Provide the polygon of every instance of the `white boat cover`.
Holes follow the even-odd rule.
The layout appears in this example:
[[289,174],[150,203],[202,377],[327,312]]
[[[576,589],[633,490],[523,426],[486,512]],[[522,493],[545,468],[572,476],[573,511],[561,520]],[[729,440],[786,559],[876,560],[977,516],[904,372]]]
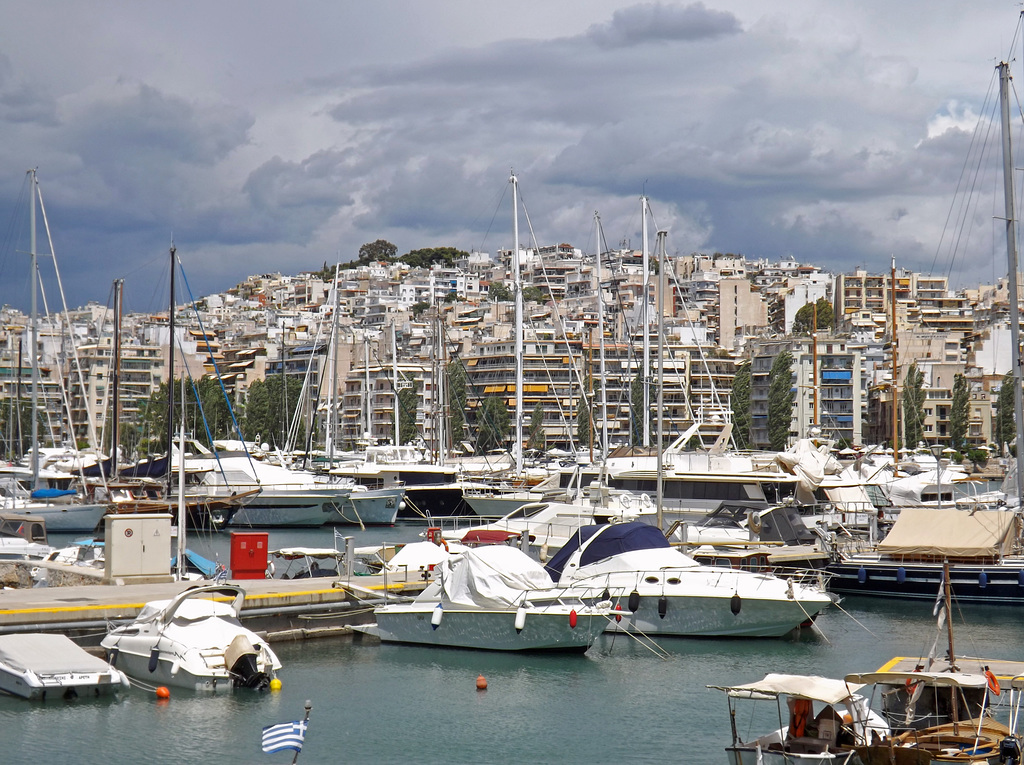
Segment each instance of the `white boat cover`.
[[787,451],[776,454],[775,461],[782,470],[797,476],[799,480],[799,488],[808,495],[812,495],[818,486],[821,485],[827,475],[838,475],[843,467],[828,453],[818,448],[811,439],[798,439]]
[[0,662],[16,670],[30,670],[38,674],[86,673],[109,672],[111,668],[107,662],[87,652],[64,635],[39,633],[13,634],[0,636]]
[[[202,598],[191,598],[183,601],[174,613],[174,621],[198,621],[215,616],[228,617],[236,617],[235,612],[231,604]],[[148,621],[159,617],[173,601],[168,600],[146,602],[135,621]]]
[[517,548],[501,545],[489,545],[467,550],[463,555],[446,563],[442,577],[442,587],[445,599],[454,605],[487,608],[505,609],[517,604],[522,598],[525,591],[550,589],[555,585],[542,566]]
[[978,557],[996,557],[1011,552],[1015,527],[1014,512],[1002,510],[981,510],[973,512],[950,509],[908,507],[902,509],[888,535],[877,547],[879,552],[891,555],[911,555],[950,556],[963,558]]
[[386,569],[397,572],[405,570],[413,572],[436,565],[448,560],[453,556],[460,554],[469,548],[455,542],[447,542],[447,548],[429,541],[425,541],[407,544],[397,551],[387,563]]
[[783,695],[814,700],[829,704],[837,704],[851,697],[863,684],[851,683],[841,680],[816,676],[781,674],[772,673],[765,676],[762,680],[738,686],[708,686],[726,691],[731,696],[738,698],[770,698]]

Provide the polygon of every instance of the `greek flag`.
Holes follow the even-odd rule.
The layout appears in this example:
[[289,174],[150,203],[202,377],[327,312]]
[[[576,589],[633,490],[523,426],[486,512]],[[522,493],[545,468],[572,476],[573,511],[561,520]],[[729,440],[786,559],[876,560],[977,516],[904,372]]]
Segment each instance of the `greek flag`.
[[264,727],[262,734],[262,749],[264,753],[273,753],[289,749],[297,751],[301,751],[305,733],[309,723],[305,721],[296,721]]

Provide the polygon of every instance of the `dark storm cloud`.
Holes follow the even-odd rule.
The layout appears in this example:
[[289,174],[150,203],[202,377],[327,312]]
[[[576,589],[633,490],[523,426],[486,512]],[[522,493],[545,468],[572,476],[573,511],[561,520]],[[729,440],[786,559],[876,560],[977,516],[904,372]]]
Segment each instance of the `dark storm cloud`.
[[612,48],[639,45],[652,42],[691,41],[716,38],[725,35],[738,34],[742,29],[737,17],[728,12],[710,10],[702,3],[681,6],[656,3],[638,5],[613,13],[611,21],[592,26],[586,35],[600,46]]
[[[490,249],[509,245],[508,173],[515,169],[538,241],[589,242],[597,209],[608,240],[639,242],[638,197],[645,190],[675,250],[720,249],[766,258],[793,256],[839,270],[897,253],[924,261],[935,249],[980,108],[990,42],[980,31],[993,19],[945,0],[898,9],[875,1],[824,8],[808,1],[628,4],[592,0],[523,21],[524,10],[448,5],[361,6],[357,12],[312,3],[285,17],[249,15],[229,32],[226,21],[243,6],[226,4],[182,57],[178,46],[159,44],[194,25],[194,10],[154,13],[139,5],[121,16],[124,26],[94,25],[94,14],[69,19],[62,41],[45,56],[22,41],[34,17],[0,28],[1,196],[12,205],[26,167],[39,166],[61,252],[73,253],[77,272],[101,271],[100,285],[144,258],[162,259],[172,232],[189,257],[196,291],[221,290],[255,271],[296,271],[355,256],[361,243],[386,237],[402,250],[449,244]],[[924,40],[955,27],[964,34],[945,37],[941,57]],[[96,40],[84,47],[77,31],[84,23]]]

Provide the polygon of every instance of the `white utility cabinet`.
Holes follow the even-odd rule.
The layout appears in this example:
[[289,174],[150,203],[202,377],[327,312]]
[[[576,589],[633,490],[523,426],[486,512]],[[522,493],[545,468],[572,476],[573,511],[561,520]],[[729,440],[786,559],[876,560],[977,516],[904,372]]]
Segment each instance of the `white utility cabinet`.
[[107,584],[130,583],[156,583],[173,581],[170,568],[172,541],[172,518],[170,514],[108,514],[105,518],[105,580]]

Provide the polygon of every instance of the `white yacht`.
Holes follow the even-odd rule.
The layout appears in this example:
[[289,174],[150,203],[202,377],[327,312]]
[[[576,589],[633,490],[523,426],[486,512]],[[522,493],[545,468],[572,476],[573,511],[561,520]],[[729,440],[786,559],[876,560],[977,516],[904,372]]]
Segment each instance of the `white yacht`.
[[641,522],[632,522],[579,528],[545,567],[556,584],[606,593],[628,614],[609,624],[609,630],[661,635],[713,637],[780,637],[807,623],[833,603],[825,588],[824,575],[817,571],[802,579],[797,573],[784,578],[765,573],[702,565],[672,546],[658,528]]

